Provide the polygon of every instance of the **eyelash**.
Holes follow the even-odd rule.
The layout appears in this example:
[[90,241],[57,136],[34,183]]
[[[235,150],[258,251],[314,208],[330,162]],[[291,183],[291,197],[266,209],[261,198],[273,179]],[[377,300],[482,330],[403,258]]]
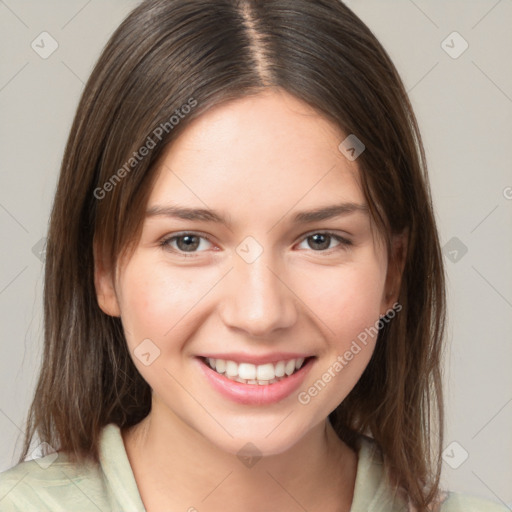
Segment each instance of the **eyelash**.
[[[169,245],[171,241],[190,235],[205,239],[210,243],[214,244],[206,234],[197,232],[183,232],[166,238],[160,241],[159,245],[165,250],[175,253],[185,257],[197,257],[202,251],[193,253],[189,253],[172,248]],[[345,250],[354,244],[351,241],[337,234],[330,231],[316,231],[304,236],[300,241],[300,243],[316,234],[326,235],[330,236],[341,244],[331,249],[314,251],[313,252],[323,253],[329,255],[334,251],[338,250]]]

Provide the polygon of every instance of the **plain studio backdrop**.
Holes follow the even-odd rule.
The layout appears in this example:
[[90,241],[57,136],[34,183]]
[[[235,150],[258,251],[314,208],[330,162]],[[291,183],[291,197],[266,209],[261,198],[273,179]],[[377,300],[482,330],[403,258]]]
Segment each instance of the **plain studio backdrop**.
[[[347,0],[347,4],[368,25],[392,57],[409,93],[423,135],[447,272],[448,302],[447,354],[445,372],[446,430],[442,484],[446,488],[487,497],[512,506],[512,225],[512,31],[512,0],[447,1],[439,0]],[[1,397],[0,402],[0,471],[14,464],[20,449],[24,419],[33,393],[42,346],[42,249],[61,159],[78,100],[93,66],[109,36],[138,1],[130,0],[0,0],[0,41],[2,65],[0,69],[1,149],[0,221],[1,230],[0,275],[0,301],[2,356],[0,360]]]

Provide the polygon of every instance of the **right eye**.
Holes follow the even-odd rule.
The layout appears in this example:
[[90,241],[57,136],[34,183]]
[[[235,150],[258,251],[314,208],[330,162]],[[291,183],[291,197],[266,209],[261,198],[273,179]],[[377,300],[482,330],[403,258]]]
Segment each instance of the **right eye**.
[[203,234],[192,232],[184,232],[182,233],[174,234],[165,238],[160,242],[160,246],[165,250],[187,257],[195,256],[197,252],[204,252],[196,250],[205,245],[200,242],[204,240],[208,243],[211,244],[208,238]]

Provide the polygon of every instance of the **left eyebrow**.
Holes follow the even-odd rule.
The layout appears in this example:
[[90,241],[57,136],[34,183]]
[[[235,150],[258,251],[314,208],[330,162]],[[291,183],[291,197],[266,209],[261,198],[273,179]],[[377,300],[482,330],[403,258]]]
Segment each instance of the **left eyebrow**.
[[363,204],[351,203],[343,203],[341,204],[328,206],[306,211],[296,213],[292,218],[292,222],[296,224],[316,222],[333,218],[357,212],[368,214],[369,211],[367,206]]

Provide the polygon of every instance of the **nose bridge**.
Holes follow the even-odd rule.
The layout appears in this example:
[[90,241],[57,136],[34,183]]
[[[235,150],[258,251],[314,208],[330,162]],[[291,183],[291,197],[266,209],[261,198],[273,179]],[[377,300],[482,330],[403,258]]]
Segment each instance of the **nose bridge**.
[[224,298],[225,302],[223,312],[225,323],[233,327],[239,328],[254,336],[268,336],[273,330],[291,326],[296,319],[295,304],[293,300],[293,294],[282,281],[282,263],[274,253],[251,240],[247,240],[238,246],[233,265],[233,269],[228,276],[230,283],[228,294]]

